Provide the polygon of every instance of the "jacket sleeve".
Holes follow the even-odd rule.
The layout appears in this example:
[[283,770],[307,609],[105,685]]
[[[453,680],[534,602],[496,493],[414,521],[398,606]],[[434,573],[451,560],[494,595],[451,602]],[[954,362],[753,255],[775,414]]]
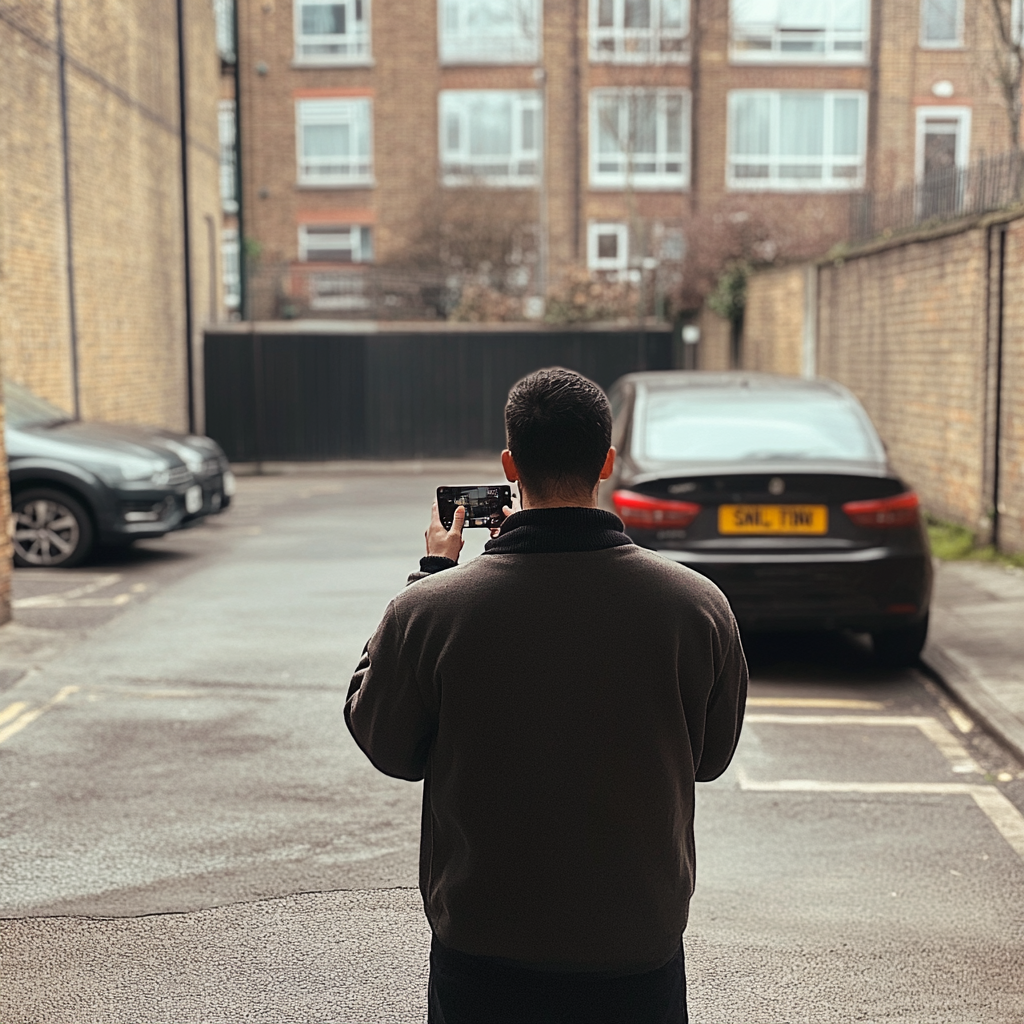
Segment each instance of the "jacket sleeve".
[[706,711],[704,741],[699,763],[696,769],[695,781],[711,781],[719,777],[728,767],[737,746],[744,717],[748,677],[748,670],[736,622],[730,610],[727,620],[720,627],[723,638],[719,668],[709,698]]
[[424,776],[428,753],[437,728],[437,711],[428,706],[419,687],[412,661],[403,649],[404,632],[393,602],[388,607],[378,628],[365,647],[349,688],[344,714],[347,725],[355,741],[376,768],[386,775],[410,781],[420,781]]

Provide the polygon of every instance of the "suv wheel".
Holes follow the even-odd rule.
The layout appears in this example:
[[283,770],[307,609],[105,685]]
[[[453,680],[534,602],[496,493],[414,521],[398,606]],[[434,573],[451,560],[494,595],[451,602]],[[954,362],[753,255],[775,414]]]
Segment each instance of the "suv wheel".
[[80,502],[61,490],[39,487],[15,493],[13,503],[13,552],[15,565],[22,567],[57,567],[66,568],[80,564],[92,550],[94,542],[94,528],[89,514]]
[[872,634],[875,657],[878,662],[888,667],[903,668],[915,665],[925,644],[928,628],[928,614],[921,621],[910,626],[891,630],[881,631]]

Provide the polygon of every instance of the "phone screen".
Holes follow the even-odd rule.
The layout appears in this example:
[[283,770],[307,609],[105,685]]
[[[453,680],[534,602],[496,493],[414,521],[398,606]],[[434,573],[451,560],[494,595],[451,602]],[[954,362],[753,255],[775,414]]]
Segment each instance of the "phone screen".
[[504,520],[505,516],[502,510],[505,506],[511,507],[512,502],[511,487],[507,485],[479,485],[477,486],[443,486],[437,488],[437,499],[440,518],[446,530],[451,528],[456,507],[462,504],[466,509],[466,517],[463,528],[498,528]]

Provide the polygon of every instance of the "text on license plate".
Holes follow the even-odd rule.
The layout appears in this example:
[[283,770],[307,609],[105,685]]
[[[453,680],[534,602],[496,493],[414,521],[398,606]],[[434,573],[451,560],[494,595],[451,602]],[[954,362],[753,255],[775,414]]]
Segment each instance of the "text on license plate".
[[807,534],[824,535],[828,528],[828,508],[823,505],[743,505],[723,505],[719,507],[718,525],[720,534]]

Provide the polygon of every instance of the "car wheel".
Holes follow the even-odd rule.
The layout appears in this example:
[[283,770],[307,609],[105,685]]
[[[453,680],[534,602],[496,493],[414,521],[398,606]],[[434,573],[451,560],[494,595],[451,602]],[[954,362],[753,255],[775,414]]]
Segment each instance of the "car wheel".
[[13,502],[13,553],[15,565],[22,567],[58,567],[65,568],[80,564],[89,554],[93,547],[95,533],[90,515],[79,501],[63,491],[51,488],[32,488],[15,494]]
[[910,626],[891,630],[881,631],[872,634],[875,657],[878,662],[888,667],[910,667],[916,664],[927,637],[928,625],[927,613],[921,621]]

